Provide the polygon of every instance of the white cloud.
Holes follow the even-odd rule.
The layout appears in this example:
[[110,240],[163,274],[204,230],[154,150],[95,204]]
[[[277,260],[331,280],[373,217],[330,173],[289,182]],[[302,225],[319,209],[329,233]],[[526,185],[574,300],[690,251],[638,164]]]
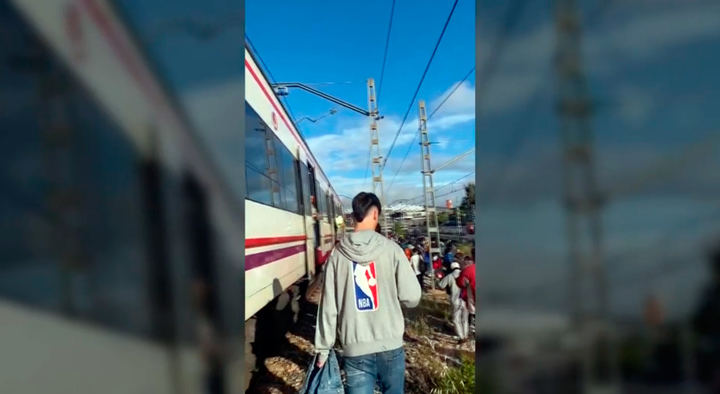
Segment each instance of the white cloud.
[[[307,138],[307,142],[316,157],[325,171],[334,180],[334,173],[360,170],[365,171],[368,161],[368,153],[370,140],[369,133],[369,122],[363,119],[358,119],[350,122],[337,132]],[[462,100],[451,102],[450,98],[427,125],[431,133],[439,131],[452,130],[460,125],[474,121],[474,99],[469,105],[466,99],[472,92],[470,85],[464,84],[455,92],[461,95]],[[399,134],[385,168],[394,172],[407,149],[408,145],[413,142],[417,143],[418,118],[414,117],[404,122],[402,132]],[[400,119],[394,116],[387,116],[378,123],[381,155],[386,155],[400,126]],[[435,135],[432,140],[439,143],[435,146],[441,150],[447,148],[451,139]],[[404,167],[413,168],[406,163]],[[433,102],[439,102],[438,98]]]
[[619,114],[624,121],[632,125],[636,126],[640,125],[649,118],[655,108],[655,99],[652,94],[642,89],[635,87],[626,85],[618,88],[619,110]]
[[587,46],[589,51],[587,56],[610,63],[613,58],[608,56],[608,50],[617,50],[623,53],[624,59],[637,61],[650,59],[654,56],[666,54],[674,47],[703,38],[717,36],[720,32],[720,7],[716,4],[706,5],[693,8],[667,9],[657,13],[643,13],[626,20],[620,20],[615,28],[606,28],[595,34],[591,34],[588,39]]
[[[475,108],[475,90],[473,85],[468,81],[464,81],[454,92],[445,102],[435,115],[436,116],[447,114],[474,114]],[[459,83],[455,83],[445,91],[437,98],[432,101],[428,111],[434,111],[442,101]]]
[[469,122],[475,120],[474,108],[473,106],[473,111],[469,113],[461,113],[442,116],[438,117],[434,117],[427,125],[429,132],[447,130],[455,126]]
[[[688,43],[720,34],[720,20],[717,16],[720,6],[708,3],[691,8],[685,7],[677,9],[648,10],[632,13],[621,5],[615,5],[615,14],[627,17],[606,17],[603,27],[586,30],[583,37],[584,60],[594,74],[601,77],[621,70],[632,62],[650,61],[654,58],[668,54],[675,48]],[[503,113],[525,103],[538,88],[554,89],[551,63],[555,50],[556,36],[554,20],[550,19],[522,36],[510,39],[506,45],[496,71],[482,96],[484,101],[478,104],[483,115]],[[481,48],[491,48],[492,42],[479,37],[477,46]],[[479,51],[481,65],[489,55],[489,51]],[[480,68],[479,73],[486,72]],[[640,116],[636,113],[629,116]]]
[[[370,142],[369,123],[365,120],[357,120],[337,132],[307,138],[307,143],[327,174],[337,171],[365,170],[367,164]],[[391,144],[394,134],[399,126],[399,121],[391,117],[387,117],[379,122],[380,145],[381,153],[387,152]],[[395,146],[409,144],[414,138],[414,134],[405,131],[399,135]]]

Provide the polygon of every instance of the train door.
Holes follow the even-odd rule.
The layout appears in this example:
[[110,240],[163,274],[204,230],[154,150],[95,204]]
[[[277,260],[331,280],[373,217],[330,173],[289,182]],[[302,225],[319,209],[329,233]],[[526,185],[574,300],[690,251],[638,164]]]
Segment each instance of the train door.
[[211,227],[209,217],[209,210],[206,192],[202,186],[193,175],[186,173],[182,182],[182,192],[184,203],[184,217],[186,232],[187,250],[190,266],[192,303],[193,307],[193,320],[197,329],[196,338],[204,354],[202,358],[206,361],[204,383],[205,391],[211,393],[226,393],[222,359],[216,350],[220,339],[218,335],[222,323],[221,318],[219,291],[219,282]]
[[330,226],[331,238],[334,242],[335,237],[336,239],[336,234],[337,230],[334,218],[335,218],[335,213],[334,204],[330,203],[332,202],[332,199],[329,194],[327,198],[328,203],[327,207],[329,212]]
[[302,159],[302,155],[298,155],[300,159],[296,161],[296,168],[300,182],[300,189],[298,198],[301,203],[301,210],[304,220],[304,233],[306,236],[306,267],[308,279],[312,278],[315,272],[315,263],[314,248],[316,240],[314,231],[314,227],[310,197],[311,193],[311,186],[309,169]]
[[320,223],[321,213],[318,208],[319,204],[318,205],[319,198],[323,198],[323,196],[318,196],[318,190],[317,183],[315,175],[314,168],[308,163],[309,172],[310,178],[310,193],[312,197],[311,202],[312,215],[313,231],[315,241],[313,247],[313,251],[319,250],[322,240],[320,230]]

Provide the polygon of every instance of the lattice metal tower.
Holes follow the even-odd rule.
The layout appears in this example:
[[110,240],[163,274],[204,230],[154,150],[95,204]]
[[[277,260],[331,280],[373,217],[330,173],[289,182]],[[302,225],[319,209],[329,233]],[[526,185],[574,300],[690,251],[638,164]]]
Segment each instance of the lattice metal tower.
[[[424,100],[419,100],[419,125],[421,156],[421,171],[423,179],[423,190],[426,218],[426,227],[430,244],[430,259],[435,252],[440,256],[440,238],[435,197],[435,191],[433,181],[433,171],[431,165],[431,161],[430,144],[427,127],[427,119],[426,108]],[[431,246],[434,239],[435,247]],[[432,281],[434,288],[434,281]]]
[[380,200],[383,210],[381,226],[383,232],[387,237],[389,230],[387,224],[387,208],[384,201],[382,169],[382,158],[379,145],[379,136],[377,120],[379,115],[375,91],[375,84],[373,78],[369,78],[367,82],[368,88],[368,105],[370,120],[370,148],[372,179],[372,187],[373,193],[377,195]]
[[607,276],[605,271],[602,232],[601,213],[604,197],[598,192],[593,149],[593,133],[590,122],[592,109],[581,59],[581,36],[580,19],[575,0],[556,0],[555,9],[557,41],[556,63],[559,123],[564,159],[564,201],[566,212],[566,226],[568,241],[570,311],[574,328],[581,338],[582,379],[580,390],[585,393],[617,392],[617,367],[609,317]]

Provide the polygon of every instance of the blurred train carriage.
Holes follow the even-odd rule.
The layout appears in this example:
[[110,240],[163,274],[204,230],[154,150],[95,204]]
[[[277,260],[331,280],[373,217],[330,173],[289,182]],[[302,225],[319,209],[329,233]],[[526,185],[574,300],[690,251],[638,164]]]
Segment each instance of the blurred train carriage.
[[[0,0],[0,180],[4,188],[0,196],[0,349],[0,392],[150,393],[201,392],[210,386],[234,392],[242,390],[240,380],[246,373],[240,353],[243,323],[295,283],[312,277],[340,234],[332,218],[341,212],[340,201],[250,55],[243,66],[243,27],[225,29],[209,43],[177,32],[159,34],[150,27],[183,15],[215,17],[235,12],[230,4],[161,6],[138,0],[60,0],[54,1]],[[238,151],[245,142],[240,125],[248,125],[247,169]],[[247,224],[246,267],[243,271],[243,227]],[[243,72],[248,96],[243,120]],[[245,317],[243,312],[243,274],[247,278]]]

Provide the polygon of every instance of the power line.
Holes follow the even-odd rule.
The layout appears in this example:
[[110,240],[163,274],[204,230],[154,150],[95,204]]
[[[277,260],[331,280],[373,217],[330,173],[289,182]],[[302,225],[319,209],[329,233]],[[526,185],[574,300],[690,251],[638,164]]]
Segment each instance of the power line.
[[385,46],[380,76],[378,88],[377,101],[378,109],[379,107],[379,100],[382,90],[385,69],[390,38],[393,20],[395,4],[395,0],[393,0],[391,10],[386,38]]
[[472,171],[451,182],[447,184],[440,186],[434,190],[436,190],[436,191],[452,184],[456,183],[465,178],[466,178],[471,175],[475,174],[475,170]]
[[[270,78],[272,83],[274,83],[277,81],[269,67],[267,65],[262,57],[253,44],[249,36],[250,35],[245,34],[245,38],[251,49],[260,62],[264,70],[266,71]],[[282,96],[281,99],[283,104],[293,121],[298,118],[296,118],[288,100],[287,101],[287,96]],[[295,122],[295,126],[299,131],[299,126]]]
[[410,112],[424,80],[431,65],[440,43],[444,35],[448,25],[459,1],[455,0],[452,8],[446,20],[440,35],[437,41],[419,82],[411,100],[398,130],[396,133],[392,143],[383,161],[382,169],[384,170],[385,166],[400,133]]
[[467,79],[475,70],[475,66],[473,64],[473,66],[466,74],[459,83],[458,82],[455,86],[449,93],[436,107],[430,114],[428,117],[428,122],[434,115],[444,104],[455,92]]
[[[472,171],[451,182],[445,184],[436,188],[435,189],[436,193],[439,190],[452,185],[469,176],[475,174],[475,170]],[[442,197],[442,196],[450,194],[460,190],[460,189],[456,190],[453,190],[447,193],[439,195],[436,195],[436,197]],[[423,195],[421,195],[414,197],[407,200],[410,201],[423,197]]]
[[253,44],[248,34],[246,32],[245,37],[246,41],[249,45],[252,51],[259,60],[264,70],[267,72],[271,79],[271,82],[274,83],[276,82],[276,79],[269,68],[264,61],[262,57]]
[[[479,76],[476,87],[481,95],[485,94],[487,84],[496,71],[499,58],[505,46],[506,38],[509,33],[515,26],[521,15],[527,2],[524,0],[516,0],[510,7],[505,15],[504,21],[497,38],[494,43],[490,54],[485,63],[483,69],[484,73]],[[401,162],[390,183],[391,186],[397,175],[401,170],[404,163],[417,138],[417,134],[408,148]],[[432,116],[462,83],[461,81],[453,90],[433,111],[428,120],[432,117]],[[467,73],[463,81],[473,73],[474,67]],[[481,101],[483,100],[479,100],[476,104],[476,109]]]
[[[272,83],[276,83],[276,79],[260,54],[256,48],[253,44],[249,36],[250,35],[245,34],[245,38],[255,56],[257,57],[261,64],[264,70],[268,74],[270,78]],[[295,120],[295,116],[289,103],[287,100],[286,96],[282,96],[282,101],[292,119]]]
[[[432,112],[428,117],[428,121],[432,119],[433,116],[444,104],[456,91],[467,79],[473,72],[475,70],[475,66],[473,66],[468,73],[466,73],[462,80],[455,85],[454,87],[445,97]],[[390,185],[391,187],[396,177],[403,167],[403,165],[409,154],[414,144],[418,137],[418,134],[415,134],[413,141],[409,145],[398,167],[391,180]]]

